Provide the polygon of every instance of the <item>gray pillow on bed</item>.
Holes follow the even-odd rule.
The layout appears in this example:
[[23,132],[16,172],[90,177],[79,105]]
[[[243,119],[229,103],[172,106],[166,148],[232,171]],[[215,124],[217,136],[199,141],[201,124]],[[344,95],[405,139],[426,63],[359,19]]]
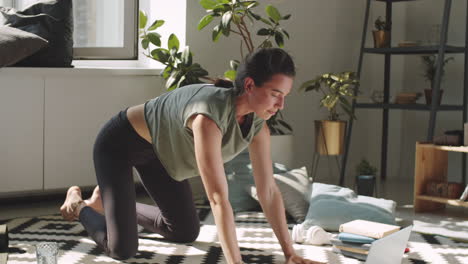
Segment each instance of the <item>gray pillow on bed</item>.
[[0,67],[12,65],[29,56],[35,53],[47,45],[48,41],[34,34],[18,29],[7,26],[0,26]]

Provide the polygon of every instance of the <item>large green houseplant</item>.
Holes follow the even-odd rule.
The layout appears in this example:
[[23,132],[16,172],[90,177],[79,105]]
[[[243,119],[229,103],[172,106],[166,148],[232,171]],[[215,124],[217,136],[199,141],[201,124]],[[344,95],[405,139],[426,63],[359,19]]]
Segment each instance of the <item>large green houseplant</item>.
[[[212,29],[211,40],[216,42],[223,36],[227,37],[234,36],[240,39],[240,60],[230,60],[224,75],[225,79],[235,80],[237,67],[243,58],[258,48],[278,46],[283,49],[285,38],[289,38],[288,32],[280,26],[281,21],[290,19],[291,15],[282,16],[278,10],[272,5],[266,5],[265,10],[266,16],[264,17],[255,12],[255,8],[259,6],[259,1],[225,0],[199,0],[200,5],[206,10],[207,14],[201,18],[198,24],[198,31],[213,23],[217,24]],[[209,77],[207,71],[199,64],[193,62],[193,55],[188,46],[181,48],[176,34],[170,34],[166,48],[161,47],[161,35],[155,31],[164,24],[164,20],[156,20],[148,26],[148,18],[144,12],[140,10],[139,29],[142,46],[146,51],[145,56],[160,62],[165,65],[162,75],[166,82],[166,89],[171,90],[189,84],[205,82],[213,82],[214,78]],[[283,120],[280,112],[267,121],[272,134],[284,134],[288,131],[292,131],[291,127]],[[256,33],[257,38],[253,37],[251,32],[255,22],[261,22],[263,26]],[[150,47],[152,43],[156,48]]]
[[320,101],[320,106],[325,107],[328,111],[329,115],[327,120],[315,120],[315,129],[316,151],[322,155],[341,155],[344,149],[344,138],[346,127],[346,122],[339,119],[340,114],[338,111],[338,106],[351,118],[355,118],[350,101],[354,94],[354,90],[358,88],[359,82],[354,72],[343,72],[339,73],[326,73],[318,76],[314,79],[307,81],[301,85],[300,90],[306,91],[314,91],[322,93],[323,96]]

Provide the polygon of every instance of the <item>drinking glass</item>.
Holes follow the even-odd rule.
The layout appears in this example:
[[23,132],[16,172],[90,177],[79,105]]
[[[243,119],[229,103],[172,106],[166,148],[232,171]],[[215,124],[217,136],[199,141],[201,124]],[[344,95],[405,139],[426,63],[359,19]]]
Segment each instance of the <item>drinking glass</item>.
[[37,263],[40,264],[56,264],[57,262],[58,248],[58,244],[55,242],[43,242],[36,244],[36,249]]

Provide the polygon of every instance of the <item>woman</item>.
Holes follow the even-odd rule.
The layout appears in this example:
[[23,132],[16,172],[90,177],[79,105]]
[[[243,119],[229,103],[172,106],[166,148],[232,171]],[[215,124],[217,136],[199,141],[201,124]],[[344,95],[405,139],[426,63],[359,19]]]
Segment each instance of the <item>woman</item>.
[[[234,88],[228,89],[206,84],[191,85],[174,90],[141,105],[133,106],[115,116],[101,129],[94,146],[94,161],[98,184],[90,199],[83,202],[79,188],[75,186],[70,188],[61,211],[64,218],[69,220],[78,219],[93,239],[110,256],[117,259],[126,259],[136,255],[138,248],[137,224],[175,242],[193,242],[199,234],[199,222],[187,178],[200,175],[213,212],[222,248],[228,263],[242,263],[241,255],[236,236],[233,212],[228,199],[228,187],[223,165],[248,146],[260,203],[280,243],[288,263],[317,263],[302,258],[295,253],[288,230],[281,195],[274,181],[270,153],[270,133],[265,121],[272,117],[277,111],[283,109],[285,97],[291,92],[295,71],[294,64],[290,56],[280,48],[261,49],[250,55],[238,70]],[[154,201],[154,206],[136,203],[132,173],[132,165],[138,170],[143,186]]]

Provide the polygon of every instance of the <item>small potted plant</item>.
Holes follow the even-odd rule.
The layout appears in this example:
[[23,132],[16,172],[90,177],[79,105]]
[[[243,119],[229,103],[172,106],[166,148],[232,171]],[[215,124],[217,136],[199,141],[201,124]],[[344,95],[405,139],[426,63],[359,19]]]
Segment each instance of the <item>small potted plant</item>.
[[320,106],[327,108],[329,113],[328,120],[315,120],[315,133],[316,151],[322,155],[339,155],[343,153],[344,147],[344,138],[346,127],[346,121],[339,120],[338,105],[351,118],[355,118],[353,113],[351,104],[348,99],[354,97],[354,89],[357,89],[359,83],[354,72],[344,72],[340,73],[327,73],[317,76],[315,79],[307,81],[301,85],[300,90],[321,92],[323,96],[320,102]]
[[357,187],[357,191],[358,195],[373,196],[376,184],[376,178],[377,168],[373,166],[369,163],[369,161],[364,158],[363,158],[356,168],[356,181],[355,183]]
[[[431,55],[427,55],[421,56],[422,63],[423,67],[423,75],[426,80],[430,82],[430,89],[425,89],[424,92],[425,92],[426,104],[429,105],[432,103],[432,94],[435,83],[435,79],[437,67],[437,55],[433,54]],[[451,60],[455,60],[454,59],[453,57],[448,57],[443,61],[441,71],[441,82],[442,82],[445,72],[444,68],[447,63]],[[439,91],[439,97],[438,95],[439,100],[438,102],[440,106],[443,91],[441,88]]]
[[390,39],[391,25],[390,23],[383,20],[381,16],[380,16],[375,20],[374,24],[376,30],[373,31],[374,45],[375,48],[385,48],[390,47]]

